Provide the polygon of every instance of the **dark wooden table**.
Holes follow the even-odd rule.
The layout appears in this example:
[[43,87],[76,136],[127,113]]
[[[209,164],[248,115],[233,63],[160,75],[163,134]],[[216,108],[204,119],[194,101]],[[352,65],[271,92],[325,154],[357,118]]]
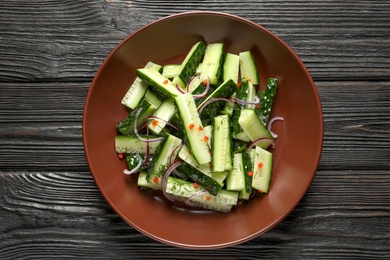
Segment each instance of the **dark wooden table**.
[[[65,258],[78,259],[82,258],[185,259],[192,257],[207,259],[244,258],[248,259],[267,258],[390,258],[390,1],[337,0],[283,1],[222,1],[120,1],[72,0],[68,1],[2,0],[0,4],[0,259]],[[318,90],[323,107],[325,131],[323,152],[316,176],[306,195],[294,211],[271,231],[246,243],[225,249],[205,251],[194,251],[176,248],[155,241],[141,234],[121,220],[108,205],[99,192],[90,173],[84,154],[82,139],[82,117],[85,98],[91,82],[99,66],[115,46],[136,29],[156,19],[175,13],[194,10],[209,10],[226,12],[244,17],[264,26],[283,39],[300,57],[312,75]]]

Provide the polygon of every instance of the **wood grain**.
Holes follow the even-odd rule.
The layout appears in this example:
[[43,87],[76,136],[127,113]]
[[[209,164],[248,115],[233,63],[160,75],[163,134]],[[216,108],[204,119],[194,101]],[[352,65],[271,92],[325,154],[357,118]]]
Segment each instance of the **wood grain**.
[[[83,150],[81,124],[85,98],[89,87],[89,83],[1,83],[0,106],[0,156],[0,169],[31,170],[41,169],[62,171],[75,170],[87,171],[87,167]],[[318,169],[369,170],[382,170],[390,168],[390,106],[389,82],[320,82],[316,82],[322,104],[324,119],[324,140],[322,157]]]
[[[390,19],[390,2],[378,0],[341,1],[337,0],[284,1],[274,0],[267,1],[245,0],[186,1],[138,0],[133,1],[53,0],[1,0],[0,5],[0,259],[40,259],[51,258],[92,259],[186,259],[193,257],[207,259],[271,259],[324,259],[335,258],[370,259],[388,259],[390,254]],[[198,10],[226,12],[246,18],[264,26],[285,41],[300,57],[313,77],[322,103],[325,131],[322,157],[315,177],[307,193],[297,207],[276,227],[263,235],[245,243],[225,249],[193,251],[175,248],[155,241],[128,226],[108,205],[95,185],[84,155],[81,124],[85,98],[91,82],[100,65],[117,44],[143,26],[157,19],[181,12]]]
[[316,80],[390,80],[390,41],[388,35],[390,27],[389,3],[385,1],[310,1],[310,5],[305,1],[200,1],[195,2],[185,1],[58,1],[19,1],[7,0],[0,3],[0,30],[1,34],[0,49],[0,81],[83,81],[92,79],[101,63],[114,47],[128,35],[154,20],[180,12],[191,11],[219,11],[241,16],[264,26],[286,41],[303,61]]
[[[2,221],[0,228],[0,259],[7,259],[40,256],[89,258],[93,256],[101,259],[112,258],[160,258],[174,256],[179,259],[188,259],[194,252],[189,250],[179,249],[156,242],[138,232],[123,222],[110,208],[97,190],[90,174],[83,172],[0,172],[0,182],[4,184],[0,188],[0,205]],[[307,193],[296,209],[282,222],[272,230],[253,240],[237,246],[214,251],[205,250],[196,252],[197,257],[212,259],[236,258],[245,254],[246,259],[273,258],[335,258],[347,256],[351,258],[386,258],[389,254],[390,228],[388,220],[390,216],[390,191],[384,188],[390,186],[390,177],[387,171],[356,171],[352,173],[347,171],[319,171]]]

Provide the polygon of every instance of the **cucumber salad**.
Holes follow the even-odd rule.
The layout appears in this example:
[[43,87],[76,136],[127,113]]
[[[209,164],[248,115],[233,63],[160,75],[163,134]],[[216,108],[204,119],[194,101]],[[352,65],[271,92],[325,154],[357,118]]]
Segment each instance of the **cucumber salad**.
[[224,51],[224,43],[207,43],[200,41],[193,45],[181,64],[170,64],[162,66],[149,61],[144,67],[136,70],[136,78],[123,98],[122,103],[129,111],[129,115],[116,125],[119,134],[115,137],[115,148],[120,158],[127,161],[128,168],[124,170],[125,174],[137,174],[138,186],[143,189],[161,190],[164,196],[171,201],[179,201],[193,207],[224,212],[228,212],[241,201],[249,201],[257,193],[268,194],[272,172],[272,150],[276,136],[270,129],[273,120],[284,120],[280,116],[269,119],[279,80],[268,77],[265,90],[259,91],[260,78],[257,66],[250,50],[235,54]]

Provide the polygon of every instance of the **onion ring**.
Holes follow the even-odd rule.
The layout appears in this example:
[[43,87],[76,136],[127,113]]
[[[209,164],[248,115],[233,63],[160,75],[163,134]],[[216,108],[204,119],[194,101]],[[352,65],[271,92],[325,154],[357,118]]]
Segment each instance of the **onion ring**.
[[168,182],[168,178],[170,175],[176,168],[182,164],[182,162],[180,161],[176,161],[172,164],[171,164],[164,174],[162,180],[161,185],[162,191],[165,197],[169,200],[173,202],[175,200],[174,196],[171,195],[166,192],[167,182]]
[[284,118],[279,116],[275,116],[277,117],[274,117],[271,119],[270,120],[268,123],[268,127],[267,128],[270,133],[271,134],[273,138],[277,138],[278,136],[278,135],[272,132],[271,129],[273,122],[277,121],[278,120],[284,120]]
[[134,173],[138,172],[138,171],[140,168],[142,164],[142,159],[140,155],[138,154],[136,154],[136,156],[138,160],[138,164],[131,170],[126,169],[122,172],[125,173],[123,174],[130,175]]

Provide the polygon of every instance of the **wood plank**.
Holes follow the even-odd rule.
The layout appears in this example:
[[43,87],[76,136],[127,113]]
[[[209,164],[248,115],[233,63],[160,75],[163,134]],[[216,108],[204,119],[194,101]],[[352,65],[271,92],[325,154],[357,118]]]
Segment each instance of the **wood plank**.
[[[0,83],[1,92],[0,97],[0,169],[7,170],[11,169],[20,170],[70,170],[88,171],[83,149],[82,136],[82,119],[85,97],[89,87],[89,83],[71,83],[67,84],[41,83]],[[390,168],[390,111],[390,101],[389,82],[316,82],[323,108],[325,133],[322,157],[319,166],[319,170],[330,169],[358,170],[385,169]]]
[[324,118],[324,143],[322,157],[319,169],[354,169],[358,170],[367,169],[389,169],[390,147],[390,94],[389,90],[390,86],[389,82],[316,82],[322,105]]
[[231,1],[219,0],[210,2],[144,1],[65,1],[19,1],[7,0],[0,3],[0,75],[0,81],[83,81],[92,79],[100,65],[115,46],[131,33],[156,19],[180,12],[189,11],[221,11],[244,17],[264,26],[286,41],[300,57],[316,80],[390,80],[390,41],[388,34],[390,27],[390,3],[386,1],[328,1],[312,0],[309,5],[306,1]]
[[[122,221],[110,208],[99,193],[90,174],[83,172],[8,172],[0,171],[0,220],[0,259],[31,258],[45,256],[83,258],[99,257],[103,259],[111,258],[161,258],[161,251],[167,259],[178,258],[186,259],[193,251],[174,248],[157,242],[141,234]],[[326,258],[386,258],[390,253],[390,192],[387,188],[390,184],[390,171],[318,171],[307,193],[296,209],[276,227],[267,233],[241,245],[215,251],[205,250],[197,251],[197,256],[206,259],[236,258],[245,255],[247,259],[272,258],[309,258],[313,259]]]

